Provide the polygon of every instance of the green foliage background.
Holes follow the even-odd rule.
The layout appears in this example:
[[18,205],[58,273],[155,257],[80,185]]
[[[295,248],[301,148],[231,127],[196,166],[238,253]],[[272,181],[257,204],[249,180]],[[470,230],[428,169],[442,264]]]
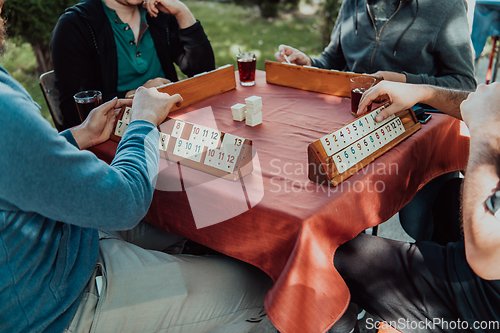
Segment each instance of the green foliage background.
[[255,5],[259,8],[261,16],[264,18],[273,18],[278,17],[280,11],[289,11],[297,9],[300,0],[232,0],[233,3],[238,5],[247,6]]
[[9,34],[20,38],[24,41],[32,44],[37,43],[48,45],[50,40],[50,34],[58,19],[65,9],[78,2],[74,0],[7,0],[4,5],[2,16],[8,17]]
[[7,0],[3,6],[2,16],[7,18],[10,36],[15,36],[18,41],[29,43],[32,47],[37,60],[36,69],[39,74],[52,69],[49,44],[50,40],[50,34],[59,17],[64,11],[68,7],[78,2],[74,0]]

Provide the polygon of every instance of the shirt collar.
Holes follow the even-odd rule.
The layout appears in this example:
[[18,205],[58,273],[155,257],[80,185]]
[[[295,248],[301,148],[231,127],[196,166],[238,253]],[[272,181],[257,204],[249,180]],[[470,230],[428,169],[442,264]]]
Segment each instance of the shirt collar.
[[[102,0],[103,8],[106,15],[111,23],[120,24],[126,24],[120,18],[114,9],[109,8],[103,0]],[[139,9],[141,17],[141,27],[145,22],[147,25],[146,18],[146,9],[139,6]]]

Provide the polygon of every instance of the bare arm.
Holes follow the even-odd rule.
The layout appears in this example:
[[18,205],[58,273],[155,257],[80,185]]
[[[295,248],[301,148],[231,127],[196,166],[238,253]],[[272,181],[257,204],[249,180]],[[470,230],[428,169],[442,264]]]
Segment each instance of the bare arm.
[[428,85],[407,84],[396,82],[383,81],[366,91],[363,95],[359,104],[358,115],[364,114],[367,110],[368,105],[373,102],[376,98],[383,96],[391,102],[391,105],[383,111],[377,116],[377,121],[381,121],[392,114],[411,107],[417,103],[424,103],[430,105],[440,111],[459,119],[462,119],[460,112],[460,104],[466,99],[470,92]]
[[377,71],[377,72],[372,75],[383,77],[382,78],[385,80],[389,81],[406,83],[406,75],[402,73],[400,73],[389,71]]
[[463,204],[463,222],[466,250],[466,255],[468,263],[478,276],[485,279],[500,279],[500,225],[500,221],[486,208],[485,201],[498,189],[500,176],[500,84],[496,83],[490,86],[480,85],[476,93],[471,94],[461,107],[463,118],[469,127],[471,135],[470,148],[470,155],[464,183]]
[[181,29],[184,29],[189,27],[196,23],[196,20],[193,15],[189,8],[182,2],[178,0],[146,0],[143,6],[147,9],[151,16],[156,17],[159,11],[166,13],[173,14],[176,18]]

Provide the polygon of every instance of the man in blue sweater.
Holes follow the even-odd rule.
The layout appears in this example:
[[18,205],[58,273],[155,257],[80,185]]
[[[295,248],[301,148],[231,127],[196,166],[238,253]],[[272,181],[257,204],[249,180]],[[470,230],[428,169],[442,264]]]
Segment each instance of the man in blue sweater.
[[[83,124],[59,134],[40,115],[39,108],[22,86],[0,67],[0,194],[0,332],[116,332],[208,332],[228,324],[240,323],[246,328],[245,319],[257,316],[262,309],[264,297],[272,281],[256,268],[229,258],[177,256],[145,249],[125,241],[117,231],[134,228],[146,213],[152,199],[159,162],[159,134],[157,127],[167,116],[171,107],[183,100],[179,95],[160,94],[155,88],[139,88],[133,101],[114,99],[93,110]],[[84,149],[108,140],[118,108],[132,105],[132,120],[118,147],[115,158],[109,166]],[[0,11],[4,3],[0,0]]]

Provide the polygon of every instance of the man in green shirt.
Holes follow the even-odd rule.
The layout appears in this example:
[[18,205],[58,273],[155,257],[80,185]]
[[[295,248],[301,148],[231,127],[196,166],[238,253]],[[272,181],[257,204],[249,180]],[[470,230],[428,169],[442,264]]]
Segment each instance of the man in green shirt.
[[[118,91],[127,91],[126,96],[134,93],[136,88],[144,84],[145,86],[166,84],[171,81],[166,79],[161,66],[146,19],[146,9],[135,6],[118,6],[116,1],[109,1],[111,8],[103,0],[103,9],[111,25],[113,31],[116,48],[118,64]],[[123,9],[127,10],[131,10],[130,24],[120,19],[119,12],[125,19],[129,14],[123,13]],[[145,78],[154,78],[145,82]],[[137,14],[139,17],[132,17]]]
[[139,0],[84,0],[65,11],[52,32],[51,47],[57,87],[60,93],[60,107],[63,117],[63,129],[78,125],[80,121],[73,98],[74,93],[85,90],[101,90],[105,102],[116,96],[125,97],[133,94],[138,86],[155,87],[178,80],[174,62],[187,77],[215,69],[215,60],[210,43],[199,21],[196,20],[187,6],[178,0],[143,1]]

